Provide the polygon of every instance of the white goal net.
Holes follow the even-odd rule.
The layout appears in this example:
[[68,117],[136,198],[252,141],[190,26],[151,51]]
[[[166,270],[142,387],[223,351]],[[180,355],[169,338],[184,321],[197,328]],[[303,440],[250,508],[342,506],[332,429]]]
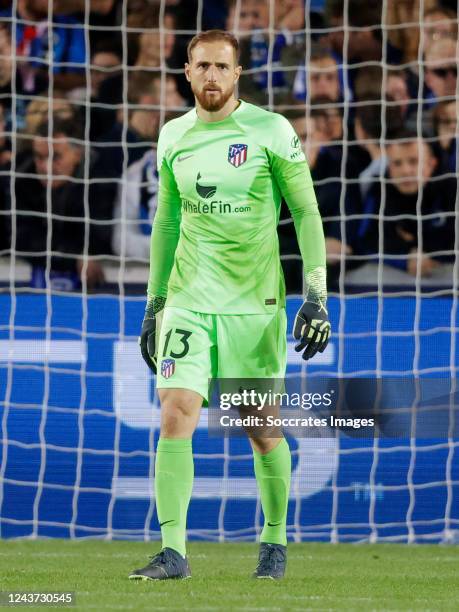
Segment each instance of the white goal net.
[[[364,437],[349,429],[323,429],[318,436],[300,437],[286,430],[294,459],[288,518],[289,540],[457,542],[459,530],[459,449],[456,380],[458,361],[458,161],[457,8],[454,1],[326,0],[234,0],[227,3],[207,0],[89,0],[49,2],[0,2],[0,537],[160,538],[153,487],[155,450],[159,432],[159,410],[154,379],[141,358],[137,341],[145,304],[150,236],[157,200],[156,143],[160,126],[190,109],[194,102],[183,74],[187,41],[202,29],[227,28],[239,37],[243,69],[239,97],[289,118],[303,144],[314,180],[326,238],[332,338],[325,352],[305,365],[288,335],[288,377],[298,376],[306,386],[315,378],[391,380],[395,407],[390,426],[379,437]],[[218,541],[255,539],[262,529],[262,513],[247,439],[209,437],[205,407],[193,440],[195,479],[188,519],[188,537]],[[286,280],[289,331],[303,291],[302,266],[292,220],[282,208],[278,237]],[[420,423],[418,415],[434,406],[434,419]]]

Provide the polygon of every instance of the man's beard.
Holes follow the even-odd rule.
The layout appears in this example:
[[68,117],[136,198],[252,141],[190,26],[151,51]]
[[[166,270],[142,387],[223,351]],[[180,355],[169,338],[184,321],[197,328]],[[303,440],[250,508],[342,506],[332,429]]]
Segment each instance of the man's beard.
[[221,110],[228,100],[230,99],[234,92],[234,87],[233,89],[229,89],[224,93],[219,87],[219,96],[215,95],[211,97],[211,94],[207,93],[205,89],[200,92],[196,91],[192,88],[192,90],[199,103],[203,109],[209,112],[215,112]]

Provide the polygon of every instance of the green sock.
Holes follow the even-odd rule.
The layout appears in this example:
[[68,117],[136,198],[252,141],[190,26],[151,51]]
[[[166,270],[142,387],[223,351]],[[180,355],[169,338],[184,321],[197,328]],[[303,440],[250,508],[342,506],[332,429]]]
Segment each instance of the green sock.
[[259,542],[287,545],[286,528],[287,511],[291,474],[291,457],[289,445],[283,437],[278,445],[265,455],[254,450],[254,470],[260,492],[262,506],[264,517],[264,525]]
[[155,493],[158,518],[161,528],[163,547],[169,547],[179,552],[182,556],[186,556],[186,518],[193,485],[194,469],[191,439],[159,438],[157,446],[155,465]]

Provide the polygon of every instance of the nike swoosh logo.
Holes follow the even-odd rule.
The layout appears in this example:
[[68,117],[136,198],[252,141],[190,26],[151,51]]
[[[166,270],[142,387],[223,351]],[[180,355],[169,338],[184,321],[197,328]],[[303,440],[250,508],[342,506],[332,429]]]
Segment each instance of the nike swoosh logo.
[[166,524],[174,521],[173,520],[172,518],[171,520],[165,521],[159,524],[160,528],[161,527]]
[[272,523],[268,522],[268,526],[275,527],[273,526],[277,526],[281,524],[280,522],[276,523]]
[[195,154],[188,154],[190,155],[182,156],[178,156],[177,161],[180,162],[184,161],[189,158],[193,156]]

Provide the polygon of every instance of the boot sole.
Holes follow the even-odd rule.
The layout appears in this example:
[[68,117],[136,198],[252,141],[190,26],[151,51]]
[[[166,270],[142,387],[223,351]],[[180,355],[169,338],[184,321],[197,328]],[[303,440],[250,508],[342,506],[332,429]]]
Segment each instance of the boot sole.
[[153,581],[174,580],[182,580],[189,579],[193,576],[181,576],[173,577],[155,578],[139,575],[131,575],[127,578],[130,580],[141,581]]

